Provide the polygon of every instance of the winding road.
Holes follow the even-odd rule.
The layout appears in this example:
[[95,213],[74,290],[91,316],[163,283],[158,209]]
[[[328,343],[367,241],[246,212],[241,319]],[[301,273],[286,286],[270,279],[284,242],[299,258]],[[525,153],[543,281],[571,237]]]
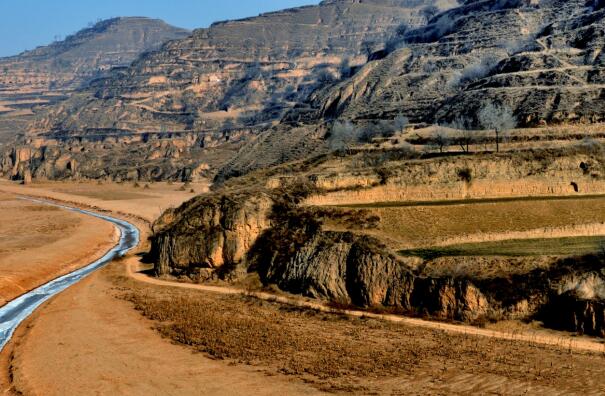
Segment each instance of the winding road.
[[0,308],[0,352],[4,348],[21,322],[27,318],[33,311],[46,301],[110,262],[115,258],[123,255],[138,245],[140,236],[137,227],[125,221],[108,216],[76,208],[53,203],[48,201],[26,198],[22,199],[42,204],[54,206],[66,210],[80,213],[96,217],[114,224],[120,233],[119,243],[109,251],[101,258],[85,267],[51,281],[21,296]]

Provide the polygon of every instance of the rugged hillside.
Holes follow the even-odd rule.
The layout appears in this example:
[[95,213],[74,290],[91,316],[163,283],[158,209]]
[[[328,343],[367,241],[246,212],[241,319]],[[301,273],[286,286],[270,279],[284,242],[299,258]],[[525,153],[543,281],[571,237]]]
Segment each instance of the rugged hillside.
[[[370,61],[350,78],[315,91],[307,103],[301,103],[284,117],[286,125],[306,124],[305,130],[329,130],[329,123],[335,119],[348,120],[362,126],[382,120],[392,120],[401,113],[413,123],[452,124],[459,128],[481,128],[476,119],[479,110],[489,103],[504,104],[512,109],[519,126],[538,126],[568,123],[586,124],[602,121],[605,117],[603,73],[604,59],[601,52],[604,43],[605,11],[601,2],[580,0],[504,1],[470,1],[433,17],[426,26],[404,32],[391,46],[392,51],[386,56]],[[219,175],[238,175],[268,164],[283,162],[283,153],[295,153],[288,129],[284,127],[268,131],[261,142],[280,142],[280,154],[271,146],[253,142],[242,149],[242,153],[223,167]],[[314,144],[320,148],[323,142],[318,138]],[[253,159],[252,152],[263,161]]]
[[319,111],[313,117],[340,117],[356,119],[392,117],[401,112],[416,122],[442,122],[466,115],[473,122],[478,109],[488,102],[504,103],[513,109],[521,125],[537,125],[543,122],[595,122],[605,118],[603,73],[604,59],[600,53],[604,44],[605,14],[601,2],[580,0],[553,0],[533,1],[510,0],[506,1],[474,1],[436,16],[426,27],[405,33],[399,48],[384,59],[371,62],[352,78],[334,88],[318,92],[313,99],[313,107]]
[[166,41],[185,37],[189,35],[188,31],[171,26],[159,20],[135,17],[105,20],[54,43],[12,57],[0,58],[0,100],[4,108],[0,109],[0,113],[14,109],[25,108],[29,105],[40,104],[66,92],[79,88],[90,79],[101,76],[111,68],[121,66],[127,66],[143,52],[159,48]]
[[219,22],[209,28],[195,31],[191,37],[170,43],[161,50],[141,57],[130,68],[115,72],[110,78],[96,81],[89,90],[56,108],[37,126],[39,131],[66,134],[84,134],[110,130],[122,132],[178,131],[189,130],[200,132],[208,130],[277,121],[285,111],[305,98],[317,87],[340,78],[350,72],[351,67],[365,63],[368,54],[383,47],[386,40],[402,22],[416,27],[427,21],[420,11],[427,4],[448,2],[408,0],[331,0],[317,5],[275,12],[237,21]]
[[[596,169],[603,166],[603,150],[588,146],[524,152],[459,156],[421,156],[408,150],[364,151],[342,157],[328,155],[299,163],[292,163],[229,180],[210,194],[198,197],[175,209],[168,210],[154,225],[151,255],[158,275],[182,277],[201,282],[222,280],[229,282],[258,277],[264,285],[277,285],[281,290],[343,304],[394,309],[403,312],[476,323],[503,320],[540,320],[552,327],[598,335],[605,334],[603,275],[604,258],[597,246],[585,257],[551,256],[547,253],[525,256],[472,255],[426,259],[400,251],[398,238],[408,239],[419,233],[415,243],[426,244],[428,234],[423,232],[437,223],[451,224],[444,230],[437,230],[437,240],[469,218],[479,217],[479,223],[460,229],[461,234],[490,238],[490,224],[496,223],[499,230],[514,224],[515,213],[522,212],[520,223],[513,226],[534,229],[546,216],[557,222],[570,210],[569,224],[602,222],[589,213],[582,219],[582,210],[572,210],[569,205],[575,193],[569,181],[573,180],[585,194],[605,192],[603,177],[584,174],[579,164],[591,163]],[[556,215],[548,198],[542,212],[519,198],[529,193],[548,196],[569,195]],[[431,207],[442,205],[445,199],[487,198],[480,215],[471,204],[453,203],[431,217]],[[493,220],[502,209],[492,197],[517,197],[501,220]],[[406,202],[417,208],[397,215]],[[356,206],[345,202],[373,202],[374,206]],[[327,206],[313,206],[312,202],[328,202]],[[588,201],[582,200],[579,207],[589,207]],[[538,238],[547,234],[538,229]],[[392,202],[393,208],[381,200]]]
[[[129,68],[119,70],[52,109],[34,125],[26,143],[37,142],[36,158],[46,158],[31,171],[35,175],[54,177],[74,174],[52,171],[54,161],[63,155],[78,161],[82,177],[116,177],[116,166],[103,160],[92,163],[91,158],[110,158],[109,154],[96,150],[115,150],[117,141],[120,149],[132,153],[129,163],[120,164],[122,170],[144,164],[150,171],[129,173],[134,177],[150,174],[176,178],[202,166],[227,177],[321,152],[325,147],[322,139],[335,119],[352,120],[365,126],[404,115],[413,123],[448,123],[464,118],[457,126],[476,128],[478,110],[489,103],[503,103],[513,109],[518,124],[530,126],[559,123],[589,123],[603,120],[602,50],[605,12],[600,2],[545,0],[467,1],[427,20],[425,6],[433,2],[372,0],[368,1],[337,0],[238,21],[218,23],[208,29],[197,30],[191,37],[169,43],[162,50],[142,56]],[[58,155],[46,156],[39,150],[54,144]],[[103,173],[89,171],[103,167]],[[158,165],[158,158],[167,159]]]
[[[15,151],[5,150],[1,172],[13,178],[22,178],[28,167],[34,177],[47,178],[79,177],[125,179],[175,179],[196,177],[201,169],[214,171],[230,159],[243,142],[251,140],[259,131],[279,121],[285,112],[307,97],[317,88],[348,76],[374,52],[382,49],[400,25],[419,26],[427,22],[423,8],[434,3],[446,9],[456,2],[447,0],[428,1],[410,0],[337,0],[323,2],[319,5],[286,10],[237,21],[220,22],[207,29],[196,30],[191,37],[167,43],[161,50],[145,54],[130,67],[114,70],[109,77],[95,80],[90,86],[51,108],[34,122],[19,148],[29,153],[18,162]],[[305,153],[315,145],[314,139],[296,138],[306,145]],[[66,169],[65,164],[73,160],[78,166],[74,169]]]

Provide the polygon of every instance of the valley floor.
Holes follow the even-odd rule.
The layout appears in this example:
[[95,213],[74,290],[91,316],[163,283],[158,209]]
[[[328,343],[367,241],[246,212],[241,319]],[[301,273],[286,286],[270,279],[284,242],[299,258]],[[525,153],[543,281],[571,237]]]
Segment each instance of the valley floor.
[[[599,350],[600,341],[575,337],[565,333],[526,333],[528,326],[519,324],[499,324],[497,330],[519,334],[542,334],[561,341],[557,346],[519,340],[480,336],[379,320],[367,316],[351,317],[261,300],[240,294],[224,295],[201,290],[148,283],[128,275],[123,260],[97,273],[47,303],[19,328],[17,335],[0,357],[0,389],[27,394],[197,394],[251,393],[256,394],[313,394],[325,392],[368,394],[459,394],[496,392],[502,394],[602,394],[605,390],[603,351]],[[115,211],[136,205],[121,205],[119,200],[102,199],[65,192],[66,187],[37,188],[8,185],[6,189],[44,196]],[[148,227],[143,217],[148,208],[140,208],[136,223],[145,233]],[[579,343],[595,344],[592,352],[569,346]],[[170,199],[167,193],[148,202]]]

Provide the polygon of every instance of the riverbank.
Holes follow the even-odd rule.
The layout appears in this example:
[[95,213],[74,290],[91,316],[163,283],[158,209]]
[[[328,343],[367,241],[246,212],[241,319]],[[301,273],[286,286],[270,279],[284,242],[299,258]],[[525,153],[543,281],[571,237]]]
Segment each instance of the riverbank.
[[[197,289],[194,285],[177,286],[168,282],[141,282],[141,276],[129,276],[126,265],[138,260],[134,251],[126,260],[113,263],[48,302],[19,328],[13,341],[0,358],[4,386],[20,393],[53,395],[90,393],[109,394],[178,394],[203,392],[207,394],[243,393],[266,394],[371,393],[478,393],[496,392],[510,394],[534,393],[563,394],[600,394],[605,388],[602,352],[591,348],[568,348],[570,342],[582,339],[563,333],[552,332],[551,338],[560,337],[561,342],[551,345],[522,337],[523,328],[506,338],[471,333],[444,331],[438,323],[433,327],[416,326],[413,320],[394,324],[362,313],[357,316],[346,316],[279,303],[279,299],[260,300],[241,295],[224,295]],[[143,232],[139,251],[146,251],[146,222],[137,220]],[[288,345],[296,345],[285,360],[278,352]],[[330,336],[317,338],[317,333]]]
[[[222,362],[218,362],[165,341],[151,329],[150,321],[143,319],[126,301],[116,298],[115,292],[121,287],[115,283],[115,275],[124,273],[125,268],[121,262],[114,262],[110,267],[93,274],[43,305],[18,328],[12,340],[0,355],[0,394],[35,394],[56,395],[89,393],[93,391],[102,394],[169,394],[198,393],[201,388],[207,394],[224,394],[226,389],[241,393],[268,395],[292,394],[297,395],[318,393],[312,387],[290,381],[286,378],[267,377],[262,370],[246,367],[237,368]],[[141,229],[141,245],[131,256],[146,248],[148,224],[133,213],[127,220],[133,222]]]
[[16,195],[0,192],[0,274],[0,307],[19,296],[51,280],[80,268],[99,258],[116,244],[118,236],[116,230],[111,224],[96,218],[78,213],[64,211],[54,207],[20,199]]

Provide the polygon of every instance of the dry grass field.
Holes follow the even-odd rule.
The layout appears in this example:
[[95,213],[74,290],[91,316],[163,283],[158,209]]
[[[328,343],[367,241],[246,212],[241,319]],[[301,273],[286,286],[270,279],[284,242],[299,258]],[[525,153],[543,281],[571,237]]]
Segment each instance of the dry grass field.
[[405,256],[417,256],[426,260],[430,260],[441,257],[472,256],[498,256],[515,257],[538,256],[548,255],[549,256],[578,256],[599,253],[605,245],[605,236],[593,236],[587,237],[550,238],[534,239],[517,239],[477,243],[473,243],[414,249],[401,250],[399,253]]
[[603,356],[517,342],[456,334],[389,323],[366,318],[354,318],[292,307],[243,296],[224,296],[200,291],[175,289],[138,283],[114,272],[113,279],[118,297],[129,301],[148,318],[152,320],[157,331],[165,337],[203,354],[230,364],[262,367],[268,375],[286,374],[294,379],[311,384],[319,390],[335,393],[374,394],[488,394],[494,392],[500,394],[598,394],[605,390]]
[[[395,249],[425,248],[446,243],[461,243],[484,239],[489,240],[501,235],[505,236],[517,232],[527,232],[528,236],[535,231],[533,238],[567,236],[558,234],[560,229],[567,227],[581,228],[582,225],[605,223],[605,196],[594,197],[551,199],[514,199],[475,201],[468,203],[461,201],[446,203],[442,202],[420,203],[397,203],[353,205],[344,210],[362,210],[371,215],[380,217],[380,221],[376,229],[364,231],[388,241]],[[340,229],[338,221],[329,221],[325,224],[327,229]]]

